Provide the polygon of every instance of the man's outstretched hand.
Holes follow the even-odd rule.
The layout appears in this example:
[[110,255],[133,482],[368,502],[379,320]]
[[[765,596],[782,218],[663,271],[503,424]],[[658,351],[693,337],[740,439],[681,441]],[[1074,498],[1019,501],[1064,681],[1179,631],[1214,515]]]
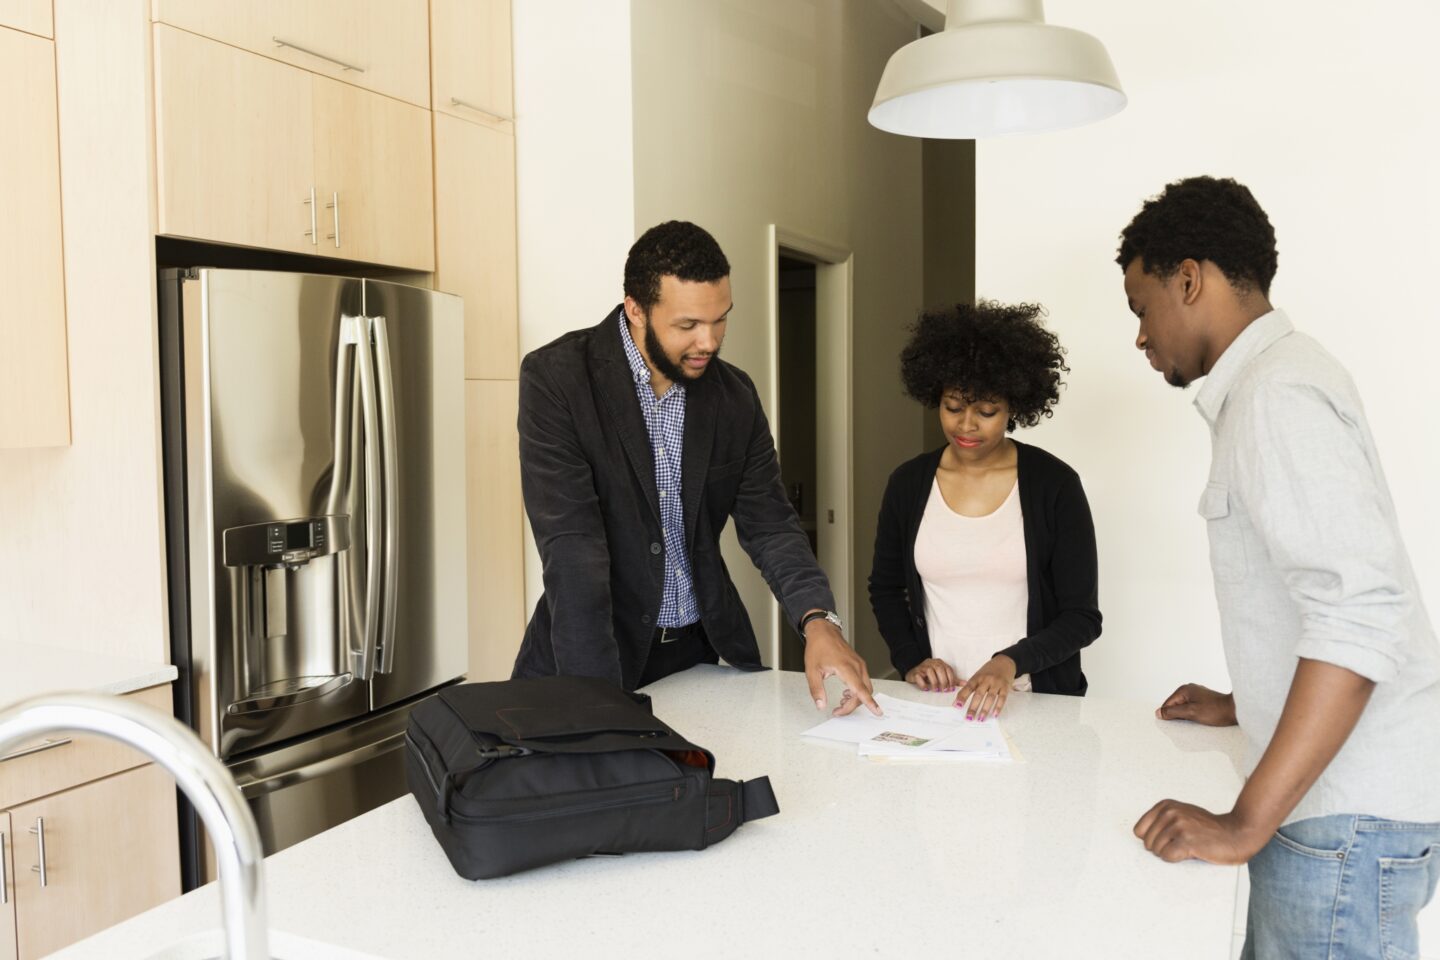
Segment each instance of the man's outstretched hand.
[[840,704],[833,711],[834,716],[843,716],[853,712],[862,702],[876,717],[883,713],[874,700],[871,682],[865,662],[845,641],[838,628],[828,621],[816,619],[805,626],[805,670],[810,692],[817,709],[824,709],[827,705],[824,680],[831,676],[839,677],[845,688]]

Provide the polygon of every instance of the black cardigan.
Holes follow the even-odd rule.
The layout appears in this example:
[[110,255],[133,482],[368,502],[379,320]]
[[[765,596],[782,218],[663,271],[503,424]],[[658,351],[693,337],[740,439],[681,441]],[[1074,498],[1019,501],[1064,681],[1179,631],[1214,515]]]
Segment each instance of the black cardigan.
[[[1100,635],[1102,618],[1098,605],[1098,564],[1093,522],[1078,474],[1063,461],[1038,448],[1015,441],[1029,590],[1027,636],[999,652],[1015,661],[1018,676],[1029,673],[1035,692],[1083,695],[1087,688],[1078,652]],[[889,477],[879,517],[869,588],[872,607],[900,677],[932,655],[924,611],[924,592],[914,559],[914,544],[944,447],[904,462]]]

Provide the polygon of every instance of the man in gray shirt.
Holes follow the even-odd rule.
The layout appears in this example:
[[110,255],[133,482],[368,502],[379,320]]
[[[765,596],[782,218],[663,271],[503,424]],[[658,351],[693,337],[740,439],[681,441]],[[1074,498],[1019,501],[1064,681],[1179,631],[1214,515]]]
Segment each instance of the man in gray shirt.
[[1207,524],[1223,642],[1234,691],[1224,695],[1192,683],[1181,687],[1157,710],[1158,717],[1241,727],[1248,743],[1247,781],[1231,811],[1217,814],[1168,798],[1148,810],[1134,828],[1149,850],[1169,862],[1191,858],[1249,866],[1251,885],[1245,958],[1418,956],[1417,912],[1430,900],[1439,877],[1440,821],[1440,648],[1423,606],[1373,440],[1354,384],[1338,362],[1269,303],[1268,295],[1277,262],[1273,227],[1249,190],[1232,180],[1198,177],[1172,183],[1124,228],[1118,261],[1139,331],[1135,344],[1171,385],[1182,388],[1204,377],[1194,403],[1211,430],[1212,464],[1198,507]]

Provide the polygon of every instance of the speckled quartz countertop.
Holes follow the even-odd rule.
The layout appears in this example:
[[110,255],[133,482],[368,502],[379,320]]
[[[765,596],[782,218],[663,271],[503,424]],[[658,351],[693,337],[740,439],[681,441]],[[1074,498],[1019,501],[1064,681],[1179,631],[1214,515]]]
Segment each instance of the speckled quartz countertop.
[[[1170,866],[1149,855],[1131,833],[1132,824],[1152,803],[1167,796],[1227,809],[1238,789],[1239,732],[1157,721],[1149,703],[1025,694],[1012,696],[1003,723],[1023,761],[1011,764],[883,765],[861,760],[851,745],[805,740],[798,734],[818,722],[800,674],[700,667],[650,687],[657,716],[717,755],[719,776],[744,779],[768,774],[782,809],[778,816],[742,826],[731,838],[706,851],[580,860],[500,880],[469,882],[457,878],[408,795],[268,859],[270,925],[279,930],[388,958],[589,958],[778,956],[783,958],[951,955],[991,958],[1106,957],[1222,960],[1230,955],[1237,869],[1191,862]],[[220,923],[213,884],[58,953],[63,959],[146,957],[167,944]],[[895,696],[938,704],[950,698],[883,681],[878,688]]]
[[178,674],[175,666],[64,648],[25,643],[0,643],[0,710],[25,699],[45,693],[82,691],[120,695],[175,680]]

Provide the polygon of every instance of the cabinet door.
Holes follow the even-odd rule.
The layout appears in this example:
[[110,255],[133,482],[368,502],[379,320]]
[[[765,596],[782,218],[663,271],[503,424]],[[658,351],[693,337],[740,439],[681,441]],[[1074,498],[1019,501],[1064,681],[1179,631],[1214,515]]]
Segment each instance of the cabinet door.
[[467,380],[466,391],[469,618],[469,681],[499,680],[509,678],[525,627],[523,514],[517,435],[518,383],[514,380]]
[[70,440],[68,368],[63,269],[54,42],[0,27],[0,131],[4,131],[5,145],[0,150],[0,289],[5,301],[0,310],[0,448],[66,445]]
[[10,815],[0,811],[0,960],[16,960],[15,898],[13,844]]
[[474,379],[516,379],[519,375],[514,137],[505,131],[435,114],[435,201],[436,289],[460,295],[464,299],[465,323],[466,378]]
[[[52,8],[50,0],[0,0],[0,26],[10,27],[46,38],[53,38]],[[0,951],[0,958],[5,955]]]
[[309,205],[313,179],[314,147],[312,133],[311,76],[303,71],[163,25],[155,26],[156,121],[159,232],[163,234],[302,253],[316,253],[320,242],[308,232],[324,211],[322,204]]
[[[20,960],[41,957],[179,895],[178,848],[174,784],[168,773],[154,765],[147,765],[12,809],[9,818],[23,838],[15,846],[15,914]],[[45,886],[32,867],[39,865],[38,837],[29,832],[43,818],[45,842]]]
[[430,111],[322,77],[313,77],[314,165],[321,220],[319,252],[330,256],[429,272],[434,269],[434,233]]
[[431,11],[433,98],[434,109],[472,120],[513,117],[511,0],[432,0]]
[[174,0],[154,0],[154,19],[315,72],[429,108],[429,38],[426,0]]

